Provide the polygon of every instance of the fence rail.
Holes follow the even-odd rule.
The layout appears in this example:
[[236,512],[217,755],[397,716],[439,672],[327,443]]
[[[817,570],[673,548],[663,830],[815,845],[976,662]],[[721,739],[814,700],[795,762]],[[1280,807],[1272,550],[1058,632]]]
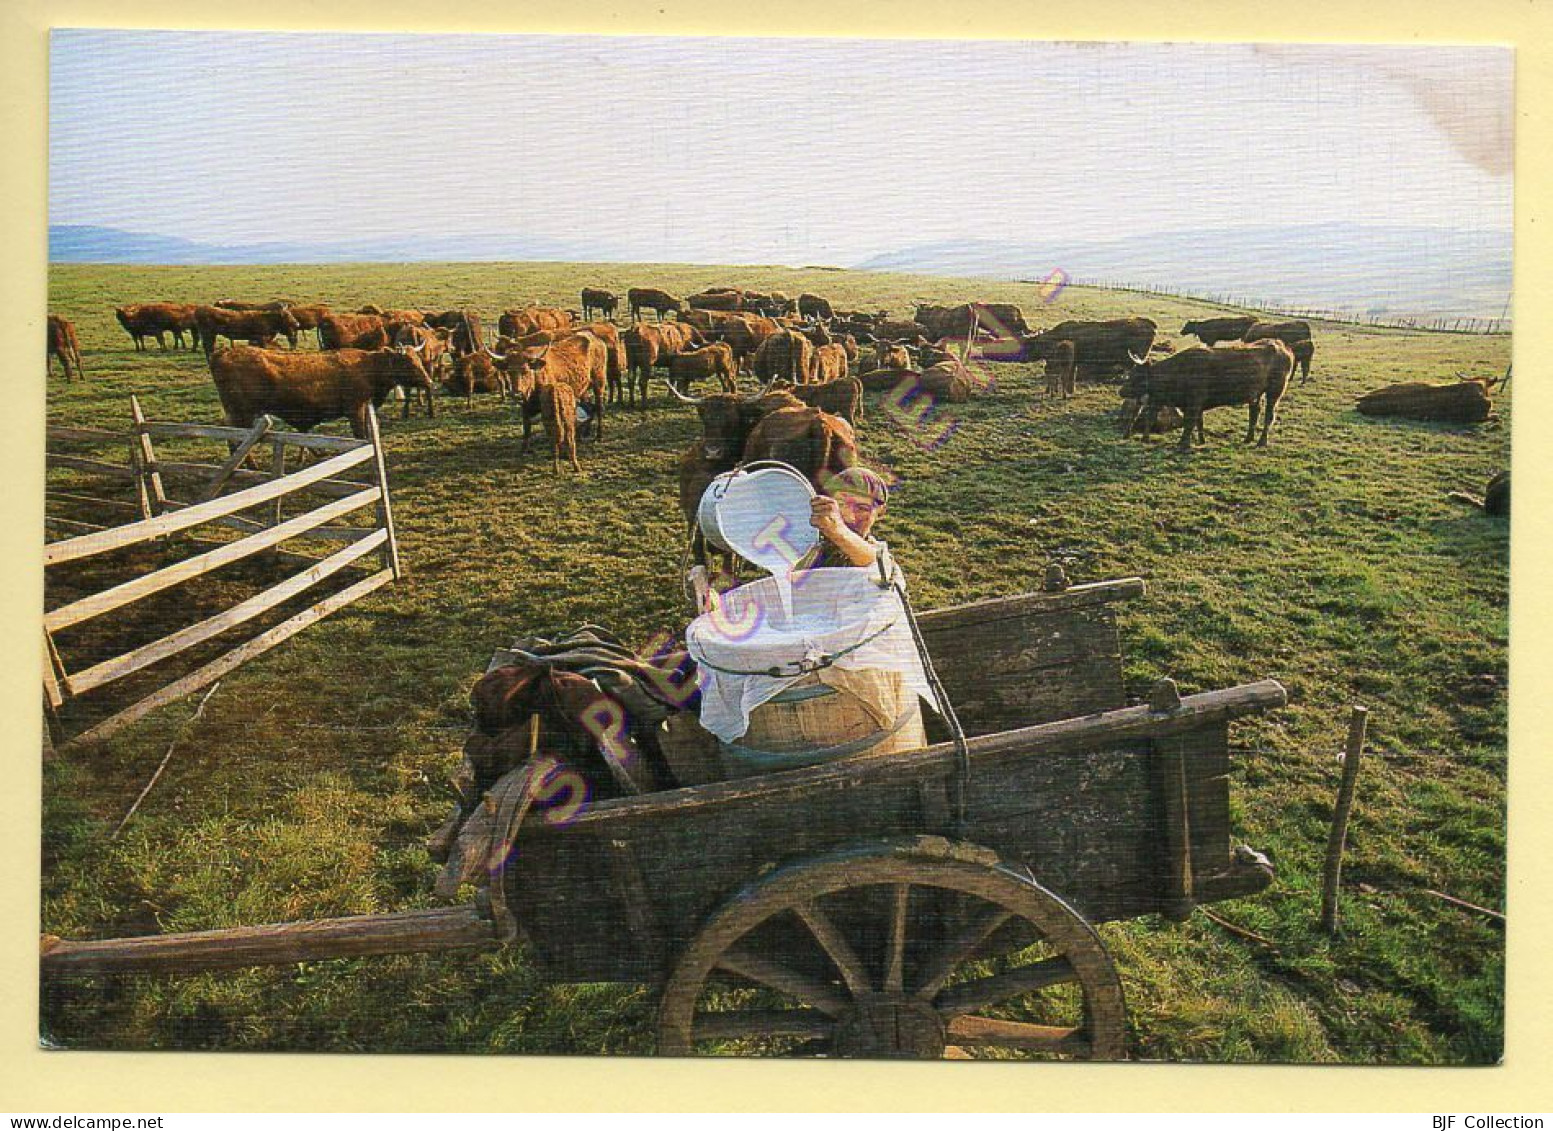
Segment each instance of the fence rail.
[[1510,334],[1513,327],[1513,319],[1440,316],[1434,317],[1389,317],[1348,309],[1290,305],[1273,300],[1223,293],[1198,293],[1164,287],[1151,287],[1106,280],[1073,278],[1068,285],[1199,301],[1219,306],[1259,312],[1283,317],[1302,318],[1394,329],[1409,329],[1448,333],[1479,334]]
[[[45,545],[46,570],[138,546],[169,545],[168,538],[181,533],[194,542],[213,542],[192,533],[197,527],[216,526],[237,531],[242,537],[214,541],[214,547],[49,610],[44,617],[44,694],[53,730],[59,730],[58,712],[67,702],[184,653],[276,609],[346,569],[369,569],[367,575],[108,717],[70,741],[75,745],[105,738],[157,708],[209,684],[242,663],[402,575],[376,416],[370,413],[366,440],[284,432],[267,416],[249,429],[146,421],[137,399],[131,398],[132,425],[128,433],[60,426],[48,427],[48,467],[105,479],[110,486],[132,485],[136,501],[113,498],[74,482],[45,494],[48,501],[138,517],[101,524],[61,515],[49,515],[48,525],[61,532],[83,531]],[[126,611],[153,594],[166,592],[263,551],[306,568],[215,614],[73,673],[65,668],[55,634],[93,619]],[[229,447],[220,463],[162,462],[156,452],[156,439],[216,440]],[[58,451],[69,444],[127,450],[128,463]],[[280,547],[305,540],[346,543],[320,558]],[[283,503],[305,491],[326,498],[297,515],[283,517]],[[288,448],[314,453],[315,463],[286,471]],[[265,446],[271,453],[269,472],[239,466]],[[374,511],[371,525],[330,525],[369,507]],[[341,477],[365,464],[366,482]],[[167,486],[193,496],[180,499],[168,496]],[[375,571],[365,560],[377,556]]]

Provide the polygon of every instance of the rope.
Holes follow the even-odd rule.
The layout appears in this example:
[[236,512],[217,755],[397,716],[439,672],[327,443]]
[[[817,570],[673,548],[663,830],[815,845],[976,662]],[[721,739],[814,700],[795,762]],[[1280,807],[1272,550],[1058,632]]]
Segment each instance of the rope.
[[970,759],[967,739],[949,697],[938,676],[900,577],[900,572],[888,556],[887,547],[881,543],[878,559],[882,583],[894,589],[900,601],[930,688],[934,694],[955,746],[955,773],[951,795],[952,816],[955,835],[960,838],[968,836],[968,795],[970,775]]
[[896,622],[892,620],[879,629],[853,644],[837,652],[823,654],[812,660],[806,658],[790,662],[789,666],[795,667],[797,671],[785,672],[781,664],[764,669],[748,670],[725,668],[704,659],[697,659],[698,666],[706,667],[724,674],[750,676],[768,676],[778,678],[808,674],[830,666],[836,661],[861,648],[894,627]]

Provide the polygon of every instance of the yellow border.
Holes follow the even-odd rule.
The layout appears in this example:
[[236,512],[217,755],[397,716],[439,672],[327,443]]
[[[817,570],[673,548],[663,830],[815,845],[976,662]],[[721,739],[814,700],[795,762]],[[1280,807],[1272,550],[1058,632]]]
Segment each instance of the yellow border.
[[[1553,936],[1547,906],[1552,752],[1544,748],[1553,700],[1535,685],[1548,672],[1550,589],[1537,575],[1550,540],[1545,438],[1531,423],[1549,420],[1549,295],[1553,293],[1547,233],[1553,222],[1553,4],[1530,0],[1306,0],[1298,4],[1092,0],[985,0],[969,7],[921,0],[789,0],[771,7],[714,0],[619,0],[569,9],[532,0],[429,5],[422,0],[276,0],[238,7],[173,0],[7,0],[0,8],[0,191],[7,241],[0,293],[9,350],[0,438],[7,474],[0,500],[0,529],[9,534],[0,594],[0,623],[8,626],[0,707],[7,722],[0,879],[0,1042],[0,1106],[14,1111],[667,1109],[744,1110],[1248,1110],[1547,1111],[1553,1108],[1553,1073],[1542,1061],[1553,1040],[1553,991],[1540,941]],[[41,525],[43,386],[37,352],[46,300],[46,32],[50,26],[631,34],[1503,44],[1517,47],[1516,456],[1512,657],[1509,996],[1506,1064],[1471,1070],[1221,1067],[700,1063],[609,1059],[43,1053],[36,1046],[36,937],[38,878],[38,645],[41,593],[36,563]]]

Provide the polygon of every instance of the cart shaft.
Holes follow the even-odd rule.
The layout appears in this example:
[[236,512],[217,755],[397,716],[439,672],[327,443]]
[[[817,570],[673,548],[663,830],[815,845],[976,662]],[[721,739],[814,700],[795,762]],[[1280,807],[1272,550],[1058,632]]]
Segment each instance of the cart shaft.
[[145,937],[72,942],[45,935],[42,941],[41,967],[44,975],[117,973],[182,973],[263,965],[280,965],[326,959],[477,948],[496,945],[492,924],[472,903],[460,906]]

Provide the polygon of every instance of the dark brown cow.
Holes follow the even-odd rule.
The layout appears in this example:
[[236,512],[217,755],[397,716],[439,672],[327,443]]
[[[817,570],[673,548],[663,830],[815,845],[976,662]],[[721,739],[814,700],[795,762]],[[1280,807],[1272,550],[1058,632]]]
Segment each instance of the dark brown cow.
[[808,293],[804,293],[799,296],[798,303],[798,314],[805,319],[820,319],[828,321],[834,318],[834,311],[831,303],[826,299],[820,296]]
[[[443,380],[449,364],[448,331],[432,329],[425,326],[408,322],[393,323],[390,339],[393,347],[418,355],[432,382],[436,383]],[[425,393],[428,415],[432,414],[431,392],[429,388]],[[408,418],[411,399],[406,398],[403,417]]]
[[1212,346],[1221,341],[1236,341],[1241,340],[1245,332],[1259,320],[1254,316],[1226,316],[1185,322],[1180,332],[1183,336],[1188,335],[1196,336],[1205,346]]
[[541,414],[539,392],[541,385],[565,383],[573,389],[577,400],[591,404],[594,440],[602,439],[608,372],[608,348],[601,339],[587,331],[575,331],[544,345],[513,344],[504,357],[498,357],[512,382],[513,393],[522,407],[524,436],[521,450],[526,452],[529,446],[533,419]]
[[1289,347],[1302,371],[1302,384],[1309,380],[1311,362],[1313,358],[1314,345],[1309,323],[1302,320],[1280,322],[1255,321],[1243,332],[1242,341],[1249,342],[1264,340],[1279,340]]
[[736,389],[736,364],[731,347],[724,342],[716,342],[698,349],[680,352],[669,361],[669,381],[672,389],[688,392],[694,381],[704,378],[718,378],[724,392],[733,393]]
[[822,384],[846,378],[849,372],[847,356],[843,346],[833,343],[821,346],[815,350],[810,375],[810,383]]
[[115,316],[123,328],[131,335],[137,351],[145,350],[144,337],[154,337],[162,349],[168,348],[163,334],[172,334],[176,347],[184,346],[183,333],[190,331],[194,339],[191,346],[197,346],[199,338],[194,319],[195,307],[187,304],[165,303],[144,303],[115,308]]
[[663,321],[663,315],[666,311],[681,312],[685,309],[683,301],[664,291],[652,288],[629,288],[627,298],[632,321],[640,321],[642,310],[649,309],[657,312],[659,321]]
[[194,321],[202,347],[208,359],[215,349],[219,337],[226,337],[235,345],[241,342],[264,344],[279,336],[285,336],[290,346],[295,350],[299,327],[289,308],[240,311],[208,306],[199,306],[194,309]]
[[454,353],[450,376],[444,381],[444,388],[453,393],[462,393],[466,399],[466,405],[472,404],[473,393],[508,393],[510,389],[506,376],[489,353],[482,350],[474,353]]
[[379,407],[396,386],[412,397],[417,389],[430,392],[431,381],[417,354],[393,349],[370,351],[346,349],[324,353],[277,351],[244,346],[235,346],[213,352],[208,361],[229,425],[249,429],[262,414],[275,415],[299,431],[308,431],[322,423],[342,418],[348,420],[353,434],[361,439],[368,435],[367,409]]
[[1073,397],[1075,390],[1076,366],[1076,352],[1072,341],[1061,340],[1050,343],[1049,349],[1045,350],[1046,393],[1048,397],[1060,395],[1065,399]]
[[50,358],[58,358],[65,380],[85,378],[74,323],[50,313],[47,317],[47,344],[46,367]]
[[389,343],[389,333],[386,321],[383,316],[370,314],[329,314],[320,319],[317,331],[321,350],[351,349],[374,350],[385,348]]
[[598,288],[584,287],[581,291],[581,302],[584,319],[590,319],[596,310],[601,318],[613,319],[619,304],[619,298],[612,292]]
[[754,354],[753,369],[755,377],[764,383],[780,378],[796,385],[808,383],[813,367],[813,347],[809,340],[797,331],[777,330],[759,346]]
[[544,331],[563,331],[574,325],[571,313],[561,308],[530,306],[520,310],[507,310],[498,318],[498,334],[512,338],[518,338]]
[[818,491],[825,492],[831,478],[839,472],[856,465],[859,454],[853,427],[844,420],[818,409],[807,406],[803,408],[783,408],[766,415],[750,432],[744,452],[744,461],[775,460],[788,464],[807,476]]
[[1076,376],[1092,379],[1102,376],[1124,372],[1129,368],[1131,355],[1147,356],[1153,344],[1158,326],[1151,320],[1142,316],[1104,321],[1066,321],[1038,334],[1020,337],[1019,342],[1025,358],[1051,340],[1065,340],[1074,343]]
[[1243,404],[1249,406],[1247,444],[1255,438],[1258,413],[1265,401],[1265,412],[1259,446],[1266,446],[1279,401],[1286,389],[1294,364],[1293,354],[1282,341],[1268,340],[1214,348],[1193,347],[1156,362],[1133,357],[1134,366],[1122,388],[1123,398],[1137,406],[1125,420],[1124,436],[1130,435],[1136,419],[1166,405],[1180,409],[1185,419],[1179,449],[1189,451],[1194,426],[1200,442],[1205,442],[1202,417],[1207,409]]

